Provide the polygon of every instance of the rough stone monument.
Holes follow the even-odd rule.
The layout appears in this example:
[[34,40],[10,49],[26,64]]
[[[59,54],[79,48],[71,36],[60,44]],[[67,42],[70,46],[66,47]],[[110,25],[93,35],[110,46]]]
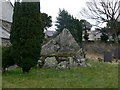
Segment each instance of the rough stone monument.
[[76,52],[80,50],[80,48],[78,44],[75,40],[74,38],[68,29],[64,29],[58,36],[55,36],[57,37],[53,39],[48,42],[44,45],[42,47],[41,54],[58,53],[71,52]]
[[[85,58],[82,56],[85,56],[81,54],[83,54],[82,51],[82,50],[72,35],[68,29],[64,29],[61,33],[54,38],[52,39],[42,46],[41,54],[42,58],[44,55],[44,60],[42,59],[43,60],[45,65],[42,65],[47,67],[47,64],[50,68],[51,64],[50,66],[48,62],[45,62],[49,60],[45,60],[49,57],[55,57],[58,63],[57,64],[58,64],[57,69],[61,69],[77,66],[85,66],[89,65],[85,62]],[[56,63],[55,66],[51,66],[53,67],[57,67],[56,66]],[[63,67],[65,68],[62,68]]]

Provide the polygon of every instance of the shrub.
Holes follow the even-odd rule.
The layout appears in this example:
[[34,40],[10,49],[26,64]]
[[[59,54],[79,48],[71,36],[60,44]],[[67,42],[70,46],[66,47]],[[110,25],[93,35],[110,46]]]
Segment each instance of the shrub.
[[88,40],[88,42],[92,43],[96,42],[93,40]]
[[[14,58],[17,65],[22,68],[23,73],[28,73],[32,67],[34,67],[37,63],[38,60],[40,56],[41,46],[44,36],[43,34],[44,28],[43,30],[42,22],[41,18],[42,18],[40,14],[40,2],[27,2],[21,1],[23,2],[15,2],[14,9],[13,18],[13,22],[11,28],[10,43],[11,41],[12,47],[12,54]],[[35,0],[37,1],[39,0]]]
[[114,44],[114,40],[109,40],[108,43],[113,44]]
[[120,44],[120,40],[118,40],[119,45]]
[[2,49],[2,67],[4,72],[5,70],[5,69],[12,65],[16,64],[15,63],[12,57],[11,52],[11,46],[3,46]]

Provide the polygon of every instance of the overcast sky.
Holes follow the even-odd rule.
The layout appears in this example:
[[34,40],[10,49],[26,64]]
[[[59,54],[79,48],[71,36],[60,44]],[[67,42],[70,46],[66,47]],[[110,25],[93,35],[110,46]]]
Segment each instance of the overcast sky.
[[[55,23],[56,19],[57,15],[58,17],[59,8],[62,9],[64,8],[66,10],[72,15],[75,17],[79,19],[83,19],[84,18],[80,15],[79,11],[80,12],[82,8],[86,6],[86,2],[91,0],[40,0],[41,10],[41,12],[47,13],[48,15],[52,16],[53,24]],[[49,29],[54,30],[55,30],[55,29],[54,25],[51,29],[50,27]],[[13,3],[14,3],[15,0],[9,0]],[[88,20],[90,23],[94,23],[92,22]]]

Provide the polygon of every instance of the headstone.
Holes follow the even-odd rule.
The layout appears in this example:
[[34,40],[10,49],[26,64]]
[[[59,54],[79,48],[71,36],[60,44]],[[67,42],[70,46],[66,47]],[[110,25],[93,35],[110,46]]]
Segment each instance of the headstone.
[[120,47],[118,48],[116,48],[114,52],[114,55],[115,59],[120,59]]
[[104,62],[112,62],[112,52],[104,52]]

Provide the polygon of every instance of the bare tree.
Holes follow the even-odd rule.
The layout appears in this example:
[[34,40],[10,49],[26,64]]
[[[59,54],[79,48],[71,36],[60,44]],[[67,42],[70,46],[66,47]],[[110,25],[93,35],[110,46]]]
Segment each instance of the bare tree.
[[120,18],[120,0],[93,0],[90,2],[85,3],[87,4],[87,9],[83,8],[81,12],[80,11],[81,15],[82,15],[88,18],[89,19],[93,19],[97,21],[97,27],[98,25],[100,26],[99,24],[107,22],[105,23],[110,23],[108,24],[112,26],[108,28],[111,28],[110,33],[114,34],[115,38],[115,41],[118,42],[117,37],[117,32],[120,31],[118,28],[119,24],[118,26],[119,23],[118,22]]

